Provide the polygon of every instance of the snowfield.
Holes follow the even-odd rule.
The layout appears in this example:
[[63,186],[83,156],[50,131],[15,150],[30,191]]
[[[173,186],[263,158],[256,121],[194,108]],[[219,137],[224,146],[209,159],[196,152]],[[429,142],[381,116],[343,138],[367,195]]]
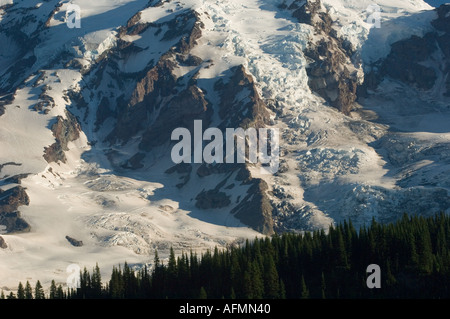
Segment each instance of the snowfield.
[[[210,79],[221,77],[228,68],[243,64],[254,78],[261,96],[276,103],[279,112],[271,118],[271,127],[281,129],[281,171],[273,175],[262,175],[257,168],[251,170],[253,178],[262,178],[267,182],[274,206],[274,222],[284,231],[302,231],[321,228],[350,217],[358,225],[368,224],[373,217],[388,223],[403,213],[450,211],[450,104],[435,92],[420,96],[394,81],[386,81],[349,116],[343,115],[310,90],[306,68],[309,63],[303,52],[316,34],[311,26],[298,23],[289,11],[279,9],[282,0],[253,0],[239,1],[191,0],[162,2],[161,6],[146,8],[147,0],[72,1],[82,8],[81,29],[69,29],[65,24],[66,2],[51,19],[43,41],[34,50],[37,60],[27,79],[16,91],[12,102],[0,118],[0,163],[13,162],[22,164],[5,166],[0,172],[0,179],[22,173],[32,173],[21,182],[30,198],[30,205],[20,207],[21,216],[31,225],[30,233],[2,234],[9,248],[0,250],[0,290],[16,289],[18,282],[39,280],[47,287],[52,279],[64,285],[68,276],[66,269],[72,263],[91,270],[97,262],[108,279],[111,267],[125,261],[133,265],[151,265],[156,248],[162,258],[167,258],[170,246],[178,253],[235,245],[262,235],[237,220],[226,207],[209,211],[197,209],[194,198],[201,190],[214,188],[219,177],[201,178],[194,174],[185,188],[179,189],[174,186],[180,176],[165,174],[172,161],[162,145],[160,153],[152,154],[150,169],[146,173],[115,170],[103,150],[115,151],[124,158],[133,154],[134,144],[110,146],[100,141],[104,131],[95,129],[95,109],[83,119],[83,131],[79,139],[69,144],[66,163],[48,164],[43,157],[44,149],[56,141],[50,129],[57,116],[65,117],[67,91],[89,87],[86,77],[93,77],[56,63],[48,63],[63,53],[70,53],[88,70],[96,64],[97,59],[117,45],[119,28],[138,12],[142,23],[163,23],[174,13],[194,8],[204,25],[202,35],[192,53],[211,64],[199,70],[197,82],[210,101],[217,101]],[[340,27],[338,35],[350,41],[360,60],[362,70],[370,70],[372,63],[388,55],[391,43],[415,35],[423,35],[431,28],[430,21],[437,16],[423,0],[398,1],[378,0],[323,0],[323,4]],[[119,71],[132,74],[144,69],[150,59],[156,61],[175,44],[176,40],[162,41],[162,34],[155,34],[150,27],[145,33],[124,38],[141,49],[117,65]],[[374,2],[380,6],[381,28],[372,28],[367,22],[367,7]],[[44,114],[33,109],[43,91],[54,100],[54,107]],[[249,186],[230,184],[231,203],[236,203]],[[14,55],[0,48],[0,67],[9,64]],[[81,247],[73,247],[65,236],[84,241]],[[100,103],[94,91],[88,99],[91,107]],[[14,6],[33,7],[34,1],[14,2]],[[175,70],[180,76],[194,70],[187,67]],[[85,115],[72,106],[71,112],[81,117]],[[0,182],[0,188],[4,190],[12,186]],[[0,43],[9,42],[0,32]],[[36,16],[48,4],[36,8]],[[91,140],[102,145],[92,148]],[[0,1],[1,6],[14,1]],[[0,13],[0,24],[6,18]],[[117,90],[104,87],[105,92]]]

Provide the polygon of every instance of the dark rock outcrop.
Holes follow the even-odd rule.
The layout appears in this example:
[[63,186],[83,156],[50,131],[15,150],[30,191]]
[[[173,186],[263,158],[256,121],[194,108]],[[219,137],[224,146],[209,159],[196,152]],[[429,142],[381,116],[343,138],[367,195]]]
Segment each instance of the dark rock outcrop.
[[293,11],[292,16],[296,18],[301,23],[309,24],[315,28],[316,32],[321,33],[329,34],[331,30],[332,19],[327,13],[322,10],[321,0],[313,0],[301,1],[297,0],[292,3],[287,9]]
[[192,169],[192,165],[187,163],[182,162],[173,166],[165,171],[166,174],[171,174],[176,173],[180,175],[180,180],[181,178],[182,182],[177,184],[177,188],[181,188],[186,184],[189,182],[191,175]]
[[[252,127],[258,129],[266,126],[269,121],[269,112],[267,106],[259,95],[252,76],[247,73],[243,64],[230,69],[231,75],[226,84],[220,79],[215,85],[215,89],[218,93],[220,97],[219,111],[219,115],[223,122],[219,125],[220,129],[241,127],[245,129]],[[241,100],[236,98],[241,96]]]
[[20,212],[16,211],[17,212],[4,213],[0,213],[0,225],[2,225],[6,226],[6,232],[9,233],[13,233],[26,232],[30,231],[30,226],[21,216]]
[[17,186],[5,191],[0,190],[0,212],[4,213],[8,213],[16,211],[19,206],[25,205],[29,205],[30,201],[28,196],[26,193],[24,188],[20,186]]
[[[102,95],[98,98],[101,102],[97,112],[96,124],[99,132],[106,119],[112,117],[115,121],[114,127],[106,137],[106,142],[125,145],[134,140],[138,141],[134,156],[130,159],[128,154],[121,160],[119,165],[127,169],[139,169],[143,167],[142,161],[147,152],[152,152],[158,147],[171,142],[171,133],[175,128],[184,127],[193,132],[194,120],[202,120],[203,130],[207,129],[210,125],[214,110],[207,98],[207,93],[199,87],[196,79],[204,63],[202,59],[192,54],[192,50],[201,36],[203,24],[195,11],[186,10],[179,13],[173,13],[170,19],[155,23],[142,22],[140,13],[133,16],[119,32],[117,48],[112,50],[111,55],[92,70],[93,87],[110,84],[101,82],[105,73],[114,74],[115,86],[126,89],[121,95]],[[221,121],[218,126],[222,131],[226,128],[263,128],[269,123],[270,114],[266,104],[259,94],[253,78],[242,65],[229,69],[224,76],[225,80],[214,83],[214,92],[220,99],[217,110]],[[129,57],[146,50],[127,40],[129,35],[142,35],[150,29],[164,41],[168,40],[177,42],[156,61],[151,60],[143,70],[132,74],[121,71],[118,65],[125,63]],[[264,188],[254,187],[255,192],[262,190],[259,195],[247,196],[244,203],[235,211],[237,218],[251,222],[249,226],[271,234],[273,230],[270,219],[270,208],[258,209],[269,202]],[[203,164],[195,173],[201,177],[221,174],[220,180],[238,170],[240,181],[244,183],[261,183],[259,179],[250,180],[250,173],[245,164]],[[211,209],[225,207],[233,207],[224,184],[220,182],[215,188],[196,194],[197,206],[202,209]],[[178,188],[188,187],[193,173],[191,164],[182,163],[167,169],[166,174],[173,174],[176,180],[174,184]],[[181,76],[177,70],[179,66],[192,67],[191,71]],[[244,217],[246,208],[252,209],[249,219]]]
[[49,95],[47,94],[47,90],[48,90],[52,89],[46,86],[43,90],[39,97],[39,102],[34,105],[33,108],[36,112],[41,112],[45,114],[48,114],[50,110],[51,109],[55,106],[55,102],[53,98]]
[[193,85],[182,91],[166,104],[162,106],[161,113],[153,125],[143,134],[140,146],[141,149],[148,151],[155,146],[161,145],[170,140],[171,134],[174,129],[180,127],[184,127],[190,129],[193,133],[193,128],[194,120],[202,120],[203,124],[205,127],[209,126],[210,118],[212,114],[212,109],[208,108],[208,104],[202,91],[198,89],[195,85]]
[[[259,94],[252,76],[246,70],[244,66],[240,65],[229,70],[229,77],[226,81],[220,80],[215,84],[214,88],[220,98],[219,107],[219,116],[222,121],[218,127],[223,131],[227,128],[241,128],[246,129],[251,127],[256,129],[265,127],[269,123],[270,113],[267,106]],[[227,180],[235,171],[237,181],[244,185],[250,185],[247,195],[240,197],[237,205],[230,211],[238,220],[256,230],[266,234],[273,233],[272,209],[267,192],[267,185],[262,179],[253,179],[246,164],[203,164],[197,170],[197,175],[201,177],[227,173]],[[227,195],[224,179],[212,190],[204,191],[197,196],[197,207],[205,209],[225,207],[231,204]]]
[[[360,89],[361,92],[366,93],[368,89],[375,89],[386,76],[400,81],[423,91],[430,90],[435,87],[439,78],[445,79],[443,96],[450,97],[450,5],[441,5],[436,11],[438,17],[430,23],[436,29],[420,37],[414,35],[407,39],[396,42],[391,45],[391,50],[388,56],[382,61],[378,61],[376,67],[369,73],[365,76],[365,80]],[[438,55],[444,58],[441,60],[436,58]]]
[[144,153],[139,152],[132,156],[123,167],[124,168],[128,168],[134,170],[136,170],[144,167],[144,165],[142,163],[142,162],[145,158],[146,154]]
[[12,92],[18,84],[25,80],[31,74],[29,73],[37,59],[34,53],[34,49],[40,42],[38,29],[39,30],[44,26],[46,17],[37,14],[35,8],[25,7],[14,5],[3,7],[6,12],[2,16],[2,22],[0,26],[0,34],[7,38],[9,43],[13,44],[12,47],[9,66],[0,71],[0,95],[6,94]]
[[2,116],[5,112],[5,106],[11,104],[14,99],[14,94],[8,94],[6,95],[1,97],[0,100],[0,116]]
[[[188,10],[179,14],[173,19],[159,24],[141,23],[139,13],[128,21],[127,27],[121,30],[121,35],[139,34],[149,27],[155,28],[157,33],[166,30],[162,38],[163,41],[167,40],[180,39],[169,51],[162,55],[158,62],[142,75],[136,83],[129,99],[122,100],[118,99],[116,112],[106,109],[107,114],[101,111],[102,118],[97,120],[103,122],[106,117],[117,114],[117,124],[107,138],[112,143],[120,141],[124,144],[133,136],[139,133],[143,136],[139,149],[146,151],[170,141],[171,132],[177,127],[187,127],[195,119],[204,120],[204,125],[208,125],[211,112],[207,107],[208,103],[203,93],[196,85],[192,74],[179,78],[173,72],[178,63],[193,65],[200,65],[202,60],[190,54],[190,50],[196,45],[196,41],[201,37],[203,25],[196,12]],[[121,45],[135,51],[134,45],[128,42]]]
[[230,212],[243,223],[264,234],[271,235],[274,231],[274,227],[272,215],[273,208],[267,194],[268,186],[264,180],[260,179],[249,179],[243,183],[246,184],[251,185],[245,196],[235,208]]
[[52,130],[54,137],[55,135],[56,142],[50,146],[45,148],[44,158],[48,163],[62,161],[60,162],[66,163],[67,159],[64,152],[69,150],[68,143],[76,140],[80,137],[81,128],[76,117],[66,110],[66,118],[61,117],[63,116],[58,116],[56,123],[52,125]]
[[165,173],[170,174],[176,172],[180,174],[190,174],[192,170],[192,166],[190,164],[184,163],[179,163],[170,168],[165,171]]
[[8,246],[6,242],[2,236],[0,236],[0,247],[1,249],[5,249],[9,247]]
[[226,193],[222,192],[219,191],[215,189],[215,190],[202,191],[201,193],[197,195],[196,200],[196,207],[200,208],[201,209],[210,209],[221,208],[229,206],[231,204],[230,197]]
[[3,180],[4,183],[7,184],[21,184],[22,179],[28,178],[27,177],[31,174],[29,174],[23,173],[25,174],[20,174],[9,177]]
[[304,1],[296,0],[287,8],[298,21],[313,26],[319,40],[316,43],[312,42],[304,53],[312,61],[307,68],[307,72],[309,79],[309,85],[312,91],[317,93],[333,106],[345,114],[349,114],[352,109],[357,97],[358,77],[358,71],[352,61],[353,52],[350,46],[343,40],[337,36],[337,32],[332,27],[333,22],[330,16],[322,7],[320,0],[310,0]]
[[420,63],[423,62],[437,49],[436,40],[433,33],[428,34],[422,38],[414,36],[406,40],[400,41],[392,44],[390,53],[383,63],[381,70],[383,76],[388,76],[406,83],[417,86],[417,88],[427,90],[431,89],[434,85],[437,78],[437,75],[433,68],[427,67]]
[[72,246],[77,247],[82,247],[83,245],[83,241],[78,240],[73,238],[69,236],[67,236],[65,237]]
[[6,191],[0,190],[0,225],[6,226],[7,233],[22,232],[29,231],[30,227],[28,223],[21,218],[20,212],[18,212],[18,207],[25,205],[29,205],[30,200],[23,187],[17,186]]

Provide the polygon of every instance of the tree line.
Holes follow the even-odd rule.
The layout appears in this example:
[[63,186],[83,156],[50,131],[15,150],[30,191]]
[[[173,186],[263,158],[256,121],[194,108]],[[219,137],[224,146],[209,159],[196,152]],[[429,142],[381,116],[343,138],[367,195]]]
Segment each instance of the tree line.
[[[144,267],[136,271],[126,263],[113,267],[110,279],[103,283],[98,265],[90,272],[85,268],[80,273],[80,287],[76,289],[66,289],[52,281],[49,294],[45,295],[39,280],[33,290],[28,281],[24,287],[20,282],[16,294],[12,293],[6,296],[2,292],[0,298],[38,299],[42,298],[59,299],[93,299],[97,298],[130,299],[150,298],[157,299],[224,298],[228,299],[341,298],[450,298],[450,217],[443,212],[430,217],[412,216],[405,215],[395,223],[381,224],[373,220],[369,226],[362,227],[357,231],[350,220],[327,229],[296,234],[290,233],[247,241],[239,247],[209,250],[199,256],[195,252],[183,253],[177,257],[172,248],[167,262],[163,264],[156,251],[152,268]],[[378,264],[381,269],[381,289],[368,289],[366,282],[367,276],[366,269],[369,264]]]

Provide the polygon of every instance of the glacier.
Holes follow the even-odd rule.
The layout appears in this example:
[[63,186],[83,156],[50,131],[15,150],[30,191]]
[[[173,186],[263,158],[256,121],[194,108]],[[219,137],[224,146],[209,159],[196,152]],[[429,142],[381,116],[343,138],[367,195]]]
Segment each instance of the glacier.
[[[161,61],[174,66],[170,73],[161,65],[160,78],[174,82],[173,90],[183,91],[195,82],[201,102],[211,108],[211,125],[220,126],[223,120],[220,109],[224,99],[218,92],[218,80],[225,89],[232,76],[231,71],[242,66],[251,79],[239,94],[228,99],[243,106],[257,96],[268,106],[266,127],[281,130],[280,170],[274,175],[263,175],[257,166],[248,166],[252,179],[265,182],[268,189],[261,188],[272,208],[273,230],[300,232],[323,228],[349,218],[357,225],[368,224],[373,217],[383,222],[393,221],[405,212],[428,214],[440,211],[450,212],[450,99],[443,95],[446,77],[440,73],[440,82],[430,90],[420,90],[399,80],[388,77],[359,97],[349,114],[343,114],[310,87],[308,69],[314,62],[305,52],[325,37],[311,25],[299,22],[292,13],[301,1],[268,0],[230,1],[199,0],[169,1],[126,0],[72,1],[82,9],[82,28],[69,30],[65,23],[66,2],[53,0],[37,6],[35,1],[0,1],[0,76],[0,112],[0,164],[17,163],[0,167],[0,190],[5,191],[19,184],[7,182],[8,178],[25,174],[20,183],[30,197],[30,205],[20,207],[21,216],[32,228],[26,233],[1,233],[9,248],[0,249],[0,289],[15,289],[19,281],[38,280],[47,285],[53,279],[64,284],[67,277],[66,266],[75,263],[89,268],[98,263],[105,271],[124,261],[134,265],[152,264],[155,249],[165,260],[172,246],[177,253],[240,245],[247,239],[269,235],[250,226],[229,212],[255,197],[250,191],[254,185],[244,183],[238,171],[215,170],[195,164],[187,171],[179,167],[171,174],[165,173],[172,167],[169,143],[152,146],[151,151],[142,150],[143,130],[122,128],[118,113],[132,104],[119,101],[136,101],[135,110],[146,97],[139,90],[149,90],[151,80],[137,82]],[[439,16],[430,5],[421,0],[401,1],[322,0],[321,9],[331,17],[337,38],[347,42],[351,52],[348,63],[353,65],[360,86],[364,84],[371,72],[377,72],[390,53],[392,44],[412,36],[423,37],[434,30],[431,22]],[[52,126],[56,123],[69,131],[67,109],[76,117],[81,128],[78,135],[65,141],[57,161],[48,162],[42,155],[56,141]],[[232,206],[199,210],[195,202],[199,193],[212,190],[226,194]],[[199,25],[202,33],[188,51],[192,61],[182,60],[178,45]],[[381,28],[372,28],[367,21],[367,7],[374,3],[380,6]],[[152,127],[164,115],[162,107],[135,116],[148,119],[144,128]],[[444,53],[440,52],[421,64],[443,69]],[[83,247],[73,247],[66,239],[66,235],[83,241]],[[154,100],[163,105],[170,97],[158,98]],[[110,139],[115,127],[121,138]]]

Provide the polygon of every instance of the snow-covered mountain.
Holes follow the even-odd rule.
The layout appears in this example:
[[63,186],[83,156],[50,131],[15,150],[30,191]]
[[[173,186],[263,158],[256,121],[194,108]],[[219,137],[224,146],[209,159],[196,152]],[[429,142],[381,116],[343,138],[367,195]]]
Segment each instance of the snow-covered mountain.
[[[0,1],[0,239],[0,287],[16,287],[19,280],[67,280],[66,267],[71,264],[92,267],[97,262],[105,270],[126,260],[132,264],[151,263],[155,248],[163,257],[172,245],[177,252],[240,244],[246,239],[280,232],[313,230],[349,218],[358,226],[375,218],[382,222],[393,221],[404,213],[430,214],[450,209],[450,5],[434,8],[422,1],[284,0],[213,1],[207,0],[163,1],[156,0],[40,1]],[[271,128],[280,130],[280,169],[274,174],[261,174],[260,164],[175,164],[171,157],[173,129],[184,127],[194,131],[194,120],[202,120],[203,128]],[[78,27],[73,4],[81,8]]]

